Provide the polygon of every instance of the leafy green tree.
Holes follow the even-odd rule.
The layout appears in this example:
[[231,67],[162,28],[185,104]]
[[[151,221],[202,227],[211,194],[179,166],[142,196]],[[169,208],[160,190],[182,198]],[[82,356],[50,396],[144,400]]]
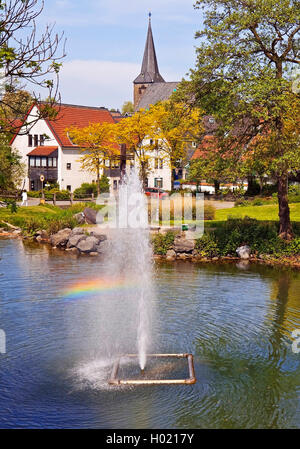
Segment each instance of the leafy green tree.
[[124,102],[124,103],[122,107],[122,114],[129,113],[134,113],[134,106],[132,102],[131,101],[128,101]]
[[[279,235],[285,239],[291,239],[293,235],[288,202],[288,177],[289,173],[300,169],[299,129],[295,128],[295,106],[299,101],[298,89],[292,89],[291,70],[300,65],[300,4],[299,0],[198,0],[194,7],[198,9],[203,7],[205,16],[204,29],[196,34],[201,41],[197,51],[197,61],[195,69],[191,71],[191,83],[184,82],[179,95],[185,95],[189,102],[201,107],[209,114],[214,114],[219,123],[218,134],[222,156],[226,158],[232,171],[240,169],[249,154],[254,159],[259,157],[265,166],[266,173],[276,178],[278,185],[279,218],[280,224]],[[291,138],[287,131],[291,126],[295,133]]]
[[14,188],[19,187],[21,180],[24,175],[24,165],[22,164],[21,157],[16,151],[12,150],[9,144],[9,140],[8,136],[2,133],[0,136],[0,191],[6,191]]

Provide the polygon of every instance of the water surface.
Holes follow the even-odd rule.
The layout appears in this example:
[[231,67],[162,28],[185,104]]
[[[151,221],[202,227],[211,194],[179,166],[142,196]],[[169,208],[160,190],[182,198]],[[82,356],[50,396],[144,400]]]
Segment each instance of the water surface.
[[[130,308],[121,303],[121,292],[118,299],[100,294],[69,302],[63,295],[64,290],[80,280],[95,280],[105,276],[106,265],[105,260],[90,258],[78,258],[19,241],[0,240],[0,328],[6,332],[7,353],[0,356],[0,427],[101,428],[300,428],[300,354],[293,354],[291,347],[291,332],[300,326],[300,273],[260,266],[210,265],[196,265],[186,262],[157,264],[155,268],[155,312],[152,328],[152,350],[158,353],[189,352],[194,353],[197,382],[194,386],[158,386],[116,388],[106,385],[111,371],[111,359],[102,356],[110,353],[115,340],[124,341],[124,350],[134,349],[136,336],[131,330],[127,336],[128,321],[134,318],[134,296]],[[170,362],[163,371],[170,370],[170,377],[177,371]]]

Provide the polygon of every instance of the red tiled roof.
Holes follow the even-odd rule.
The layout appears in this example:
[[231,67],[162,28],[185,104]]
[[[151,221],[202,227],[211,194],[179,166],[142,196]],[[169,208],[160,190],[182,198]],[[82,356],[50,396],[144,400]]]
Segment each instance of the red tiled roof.
[[[73,127],[71,126],[85,127],[92,123],[101,123],[105,122],[114,124],[115,122],[111,114],[106,108],[102,108],[74,105],[62,104],[55,107],[58,112],[58,114],[54,120],[45,120],[57,139],[62,146],[72,147],[73,145],[67,135],[66,128]],[[30,108],[23,123],[24,123],[31,112],[34,106],[40,107],[34,103]],[[16,132],[11,140],[10,144],[12,144],[19,132]]]
[[114,124],[115,122],[110,112],[104,108],[89,107],[63,104],[59,108],[57,106],[58,114],[55,120],[46,121],[62,146],[73,146],[73,145],[67,134],[66,129],[70,127],[75,126],[82,128],[87,126],[92,123],[101,123],[105,122]]
[[34,148],[32,151],[27,154],[27,156],[49,156],[53,153],[58,150],[58,147],[56,146],[41,146]]

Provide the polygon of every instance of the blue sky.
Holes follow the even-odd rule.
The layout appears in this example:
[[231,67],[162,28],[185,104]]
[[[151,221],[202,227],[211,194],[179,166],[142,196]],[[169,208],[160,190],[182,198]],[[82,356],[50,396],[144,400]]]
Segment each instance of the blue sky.
[[202,27],[202,16],[200,11],[193,8],[193,0],[47,0],[40,20],[41,24],[56,23],[57,32],[64,31],[67,39],[66,51],[67,55],[63,65],[60,87],[63,102],[86,105],[121,108],[125,100],[132,100],[132,81],[139,74],[145,44],[148,22],[148,12],[152,11],[152,26],[160,71],[166,81],[176,81],[183,78],[195,62],[195,32]]

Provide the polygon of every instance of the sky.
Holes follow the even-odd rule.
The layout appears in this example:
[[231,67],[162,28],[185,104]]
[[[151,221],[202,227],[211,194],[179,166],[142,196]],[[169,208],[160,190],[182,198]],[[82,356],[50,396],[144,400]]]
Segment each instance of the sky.
[[104,106],[110,108],[121,108],[124,102],[133,99],[132,82],[140,72],[148,25],[148,12],[152,12],[152,27],[160,72],[166,81],[180,81],[195,64],[195,32],[202,28],[202,12],[193,8],[193,0],[46,0],[44,10],[39,19],[39,25],[55,24],[55,30],[59,33],[64,32],[66,39],[66,56],[60,76],[60,90],[63,102],[91,106]]

